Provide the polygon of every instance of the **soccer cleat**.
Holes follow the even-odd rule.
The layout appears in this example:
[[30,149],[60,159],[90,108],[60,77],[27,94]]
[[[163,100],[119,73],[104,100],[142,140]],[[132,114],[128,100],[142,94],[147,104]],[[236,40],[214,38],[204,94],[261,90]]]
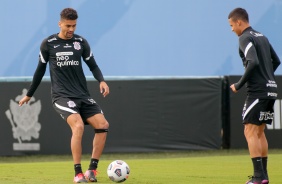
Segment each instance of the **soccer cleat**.
[[87,183],[87,181],[84,176],[83,173],[81,173],[77,174],[74,178],[74,183]]
[[261,181],[255,181],[259,178],[252,176],[248,176],[250,180],[247,181],[246,184],[269,184],[269,181],[266,179],[265,179]]
[[87,170],[84,175],[86,179],[90,182],[97,182],[96,175],[97,175],[97,171],[95,170]]

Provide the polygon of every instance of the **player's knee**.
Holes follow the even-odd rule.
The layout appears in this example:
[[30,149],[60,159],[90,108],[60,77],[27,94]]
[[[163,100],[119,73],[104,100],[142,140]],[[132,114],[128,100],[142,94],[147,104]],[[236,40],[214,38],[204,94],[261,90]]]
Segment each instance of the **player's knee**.
[[107,120],[106,119],[103,121],[101,121],[98,125],[97,129],[108,129],[109,128],[109,124]]
[[75,124],[77,125],[73,125],[71,129],[72,129],[72,132],[73,136],[78,137],[82,137],[84,130],[84,125],[82,124]]
[[94,129],[95,131],[95,133],[107,133],[109,130],[109,124],[105,119],[105,122],[101,123],[100,126]]
[[106,121],[104,125],[105,126],[103,127],[108,129],[109,127],[109,123]]

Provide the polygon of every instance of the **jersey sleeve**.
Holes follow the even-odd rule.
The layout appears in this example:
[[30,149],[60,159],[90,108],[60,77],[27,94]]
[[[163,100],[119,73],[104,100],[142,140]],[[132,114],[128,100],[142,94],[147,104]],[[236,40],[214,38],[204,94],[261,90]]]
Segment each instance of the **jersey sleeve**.
[[274,73],[280,64],[281,63],[279,58],[276,53],[271,44],[270,45],[270,49],[272,61],[273,67],[273,68]]
[[31,83],[30,87],[27,93],[27,96],[32,97],[34,93],[38,87],[41,82],[42,79],[45,73],[47,65],[48,59],[48,54],[47,43],[45,39],[40,46],[39,61],[36,70],[34,74],[33,79]]
[[239,90],[248,80],[253,70],[259,65],[259,61],[258,59],[256,50],[251,38],[247,37],[240,37],[239,40],[241,54],[240,54],[243,60],[245,68],[245,71],[242,77],[241,78],[235,85],[236,90]]
[[96,80],[100,82],[105,80],[104,79],[104,78],[102,73],[94,58],[93,54],[87,41],[84,38],[84,44],[83,42],[84,47],[83,56],[82,54],[83,59],[89,68],[93,75]]

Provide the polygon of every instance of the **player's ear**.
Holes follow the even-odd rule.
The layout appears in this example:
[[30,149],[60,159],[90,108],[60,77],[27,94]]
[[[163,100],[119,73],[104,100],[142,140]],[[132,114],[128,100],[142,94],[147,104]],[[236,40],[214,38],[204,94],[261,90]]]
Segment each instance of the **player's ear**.
[[61,27],[61,21],[59,21],[58,24],[59,27]]

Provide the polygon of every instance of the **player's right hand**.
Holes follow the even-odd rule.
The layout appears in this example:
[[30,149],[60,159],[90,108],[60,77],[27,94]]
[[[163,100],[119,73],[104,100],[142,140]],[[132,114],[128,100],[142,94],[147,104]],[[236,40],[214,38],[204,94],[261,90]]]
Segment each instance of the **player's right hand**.
[[32,97],[26,96],[22,98],[19,102],[19,106],[22,106],[23,104],[28,102],[31,98]]
[[232,84],[230,87],[233,92],[236,93],[237,93],[237,91],[235,87],[235,84]]
[[107,86],[106,82],[102,81],[100,83],[100,92],[102,93],[103,97],[106,97],[109,93],[110,92],[109,89],[108,84]]

